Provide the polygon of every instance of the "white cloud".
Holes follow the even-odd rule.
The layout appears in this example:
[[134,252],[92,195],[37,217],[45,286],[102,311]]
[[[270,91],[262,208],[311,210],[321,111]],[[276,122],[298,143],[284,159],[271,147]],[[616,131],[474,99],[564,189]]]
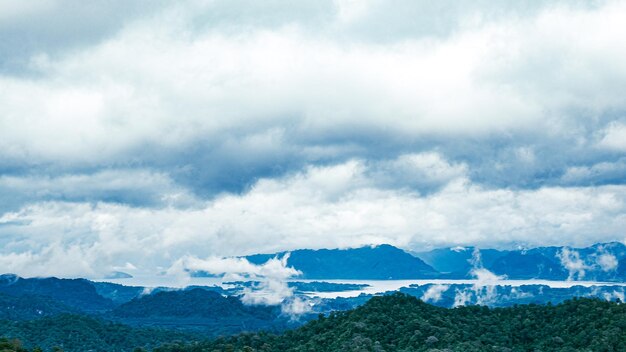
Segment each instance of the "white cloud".
[[202,271],[222,277],[222,281],[251,281],[255,282],[252,286],[243,288],[242,302],[246,304],[259,305],[281,305],[285,314],[296,315],[304,313],[310,308],[307,303],[299,299],[293,299],[293,293],[294,289],[288,286],[288,279],[301,275],[302,273],[292,267],[287,267],[288,253],[280,258],[275,257],[260,265],[253,264],[244,258],[229,257],[225,258],[219,257],[212,257],[205,259],[200,259],[194,256],[186,256],[176,261],[167,271],[167,276],[188,279],[191,271]]
[[615,121],[607,126],[603,132],[603,136],[598,145],[599,147],[622,152],[626,151],[626,126],[624,123]]
[[[624,239],[626,200],[622,161],[608,158],[624,151],[623,88],[626,84],[626,5],[621,1],[537,3],[533,6],[479,2],[401,2],[392,7],[382,1],[312,1],[284,6],[282,2],[208,1],[130,5],[120,0],[87,8],[81,1],[47,0],[34,5],[0,1],[0,36],[20,42],[24,36],[34,39],[25,52],[0,49],[0,94],[0,249],[0,268],[24,274],[99,275],[131,263],[140,272],[166,268],[182,257],[252,253],[307,247],[341,247],[384,242],[414,248],[443,245],[584,245],[600,241]],[[512,161],[523,165],[498,180],[492,175]],[[510,181],[527,171],[529,179]],[[542,177],[558,177],[557,186]]]
[[[0,136],[3,156],[95,163],[132,155],[138,146],[156,144],[183,149],[198,140],[214,140],[218,145],[222,135],[240,131],[245,135],[272,128],[285,128],[302,138],[321,138],[339,129],[348,136],[358,131],[386,131],[396,139],[413,139],[427,135],[480,136],[503,132],[570,133],[579,123],[574,116],[566,119],[559,113],[577,107],[598,111],[626,108],[618,92],[626,78],[621,41],[626,30],[622,20],[626,7],[615,1],[593,9],[564,6],[549,7],[535,16],[494,20],[439,39],[416,37],[397,42],[347,41],[340,36],[332,20],[324,22],[327,34],[296,21],[281,26],[237,29],[193,27],[198,5],[182,5],[129,24],[107,41],[50,61],[42,80],[0,79]],[[578,55],[575,66],[569,59],[571,51]]]
[[[417,249],[429,246],[468,245],[488,246],[521,243],[528,245],[588,245],[593,242],[610,241],[626,227],[626,186],[608,186],[577,188],[543,188],[536,190],[490,190],[474,185],[462,177],[451,181],[436,192],[424,195],[399,189],[377,188],[376,180],[368,177],[368,166],[358,161],[326,167],[315,167],[283,178],[261,180],[241,195],[226,194],[191,208],[137,208],[122,204],[98,203],[39,202],[25,206],[18,212],[7,213],[0,217],[1,257],[3,270],[33,276],[43,267],[47,273],[62,275],[81,272],[85,275],[105,274],[129,261],[141,271],[154,274],[154,268],[167,267],[180,258],[187,258],[189,265],[195,263],[186,256],[237,255],[302,248],[343,247],[379,243],[387,243]],[[75,265],[69,263],[66,257],[85,264]],[[240,264],[228,263],[231,271]]]
[[449,289],[449,285],[437,284],[433,284],[425,291],[421,298],[423,301],[427,302],[431,302],[435,303],[441,300],[442,296],[443,293]]
[[609,253],[604,253],[597,256],[596,263],[597,261],[597,263],[603,271],[607,272],[616,270],[618,266],[618,259],[613,255]]
[[564,248],[556,255],[560,260],[563,267],[569,271],[568,280],[583,280],[585,276],[586,272],[589,268],[581,258],[579,252],[565,248]]
[[605,300],[610,301],[616,300],[619,299],[623,304],[625,301],[625,293],[623,288],[620,292],[620,290],[616,290],[612,292],[603,292],[602,296]]
[[466,305],[467,304],[472,302],[472,294],[471,290],[463,289],[456,289],[455,294],[455,298],[453,303],[453,307],[457,307]]
[[480,256],[479,251],[475,250],[473,263],[474,267],[470,272],[475,281],[472,285],[466,288],[457,288],[455,291],[455,297],[453,307],[461,306],[466,304],[489,305],[494,303],[498,298],[498,287],[501,281],[507,278],[504,276],[500,276],[482,267],[482,263],[480,263]]

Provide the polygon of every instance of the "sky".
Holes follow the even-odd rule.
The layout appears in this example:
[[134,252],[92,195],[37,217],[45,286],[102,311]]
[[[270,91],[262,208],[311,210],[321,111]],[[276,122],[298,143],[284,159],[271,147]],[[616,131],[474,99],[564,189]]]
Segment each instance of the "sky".
[[626,241],[626,5],[623,1],[442,1],[322,0],[285,1],[219,0],[162,1],[0,0],[0,271],[29,276],[100,277],[116,270],[133,274],[166,272],[191,258],[206,258],[309,248],[341,248],[387,243],[411,250],[463,245],[508,248],[556,245],[585,246],[598,242]]

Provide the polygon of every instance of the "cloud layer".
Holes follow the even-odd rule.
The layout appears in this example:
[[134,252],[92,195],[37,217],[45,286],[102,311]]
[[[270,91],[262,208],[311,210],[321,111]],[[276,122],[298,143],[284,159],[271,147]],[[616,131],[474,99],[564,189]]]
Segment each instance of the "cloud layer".
[[334,247],[386,242],[414,249],[447,245],[501,246],[558,244],[585,245],[600,241],[625,240],[626,216],[626,102],[621,95],[626,84],[626,6],[621,1],[576,2],[566,1],[500,3],[487,1],[400,1],[391,6],[382,0],[281,2],[225,1],[144,2],[108,1],[95,6],[72,0],[43,0],[25,4],[0,0],[0,63],[0,269],[27,275],[97,276],[130,263],[139,271],[158,272],[185,256],[229,255],[307,247]]

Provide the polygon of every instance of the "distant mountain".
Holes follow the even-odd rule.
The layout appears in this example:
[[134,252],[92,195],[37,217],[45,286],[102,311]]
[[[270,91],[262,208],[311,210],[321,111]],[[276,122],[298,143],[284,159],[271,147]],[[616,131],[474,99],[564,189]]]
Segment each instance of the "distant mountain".
[[538,253],[531,253],[516,251],[511,251],[497,258],[486,267],[495,274],[514,279],[530,279],[537,278],[555,280],[564,280],[568,278],[568,271],[559,263],[552,259]]
[[470,271],[480,263],[481,266],[490,266],[498,258],[506,254],[506,252],[490,249],[478,249],[474,247],[454,247],[450,248],[444,248],[436,249],[426,252],[418,252],[414,254],[436,270],[440,272],[442,277],[450,278],[461,279],[470,277]]
[[478,249],[474,247],[460,247],[436,249],[431,251],[413,253],[442,274],[440,277],[453,278],[472,278],[472,268],[485,268],[498,275],[505,276],[510,279],[580,280],[621,282],[626,280],[626,246],[618,242],[610,242],[583,248],[559,247],[539,247],[530,249],[510,250]]
[[526,252],[530,254],[540,254],[562,265],[568,272],[568,278],[575,280],[602,281],[626,281],[626,273],[620,272],[619,267],[620,262],[626,260],[626,245],[617,242],[595,244],[589,247],[582,248],[560,247],[540,247],[527,250]]
[[[481,249],[474,247],[463,247],[441,248],[423,252],[408,252],[390,245],[369,246],[349,249],[302,249],[291,251],[286,264],[302,272],[301,279],[329,280],[334,279],[358,280],[417,279],[468,279],[474,277],[473,269],[484,268],[498,275],[511,279],[579,280],[619,282],[626,281],[626,246],[618,242],[597,244],[583,248],[559,247],[542,247],[514,250]],[[261,265],[272,258],[284,256],[288,252],[281,252],[270,254],[257,254],[244,257],[252,263]],[[221,276],[204,272],[192,272],[192,276]]]
[[68,306],[79,310],[88,312],[105,311],[114,307],[115,305],[113,301],[98,294],[93,284],[89,280],[81,279],[39,278],[22,278],[12,274],[0,275],[0,293],[16,296],[29,295],[44,296]]
[[144,292],[145,288],[136,286],[126,286],[118,284],[106,282],[90,282],[94,287],[97,293],[103,297],[111,300],[116,304],[120,304],[128,302],[134,298],[138,297]]
[[[360,280],[403,279],[412,279],[433,278],[438,275],[437,271],[420,259],[398,248],[388,245],[379,245],[379,246],[348,249],[324,249],[316,250],[304,249],[291,251],[286,264],[302,272],[301,279],[356,279]],[[261,264],[274,257],[283,256],[285,252],[271,254],[258,254],[245,257],[252,263]]]

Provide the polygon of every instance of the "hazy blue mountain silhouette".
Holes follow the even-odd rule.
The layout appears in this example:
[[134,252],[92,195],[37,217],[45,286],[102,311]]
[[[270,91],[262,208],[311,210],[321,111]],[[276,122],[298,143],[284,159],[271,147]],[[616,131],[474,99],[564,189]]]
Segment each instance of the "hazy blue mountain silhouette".
[[113,301],[98,294],[92,282],[85,279],[61,279],[53,277],[45,278],[22,278],[12,274],[0,275],[0,293],[17,296],[26,295],[34,295],[47,297],[73,308],[88,312],[93,311],[103,311],[111,309],[115,305]]
[[537,278],[553,280],[564,280],[568,278],[568,271],[558,262],[538,253],[529,253],[517,251],[511,251],[495,259],[487,268],[495,274],[505,276],[508,278],[521,279],[532,279]]
[[[318,250],[304,249],[291,251],[286,265],[293,267],[303,273],[299,278],[306,279],[408,279],[434,278],[438,276],[438,272],[422,260],[398,248],[388,245],[381,245],[349,249],[322,249]],[[261,264],[274,257],[282,257],[286,252],[271,254],[258,254],[245,257],[252,263]]]
[[626,245],[617,242],[595,244],[591,246],[582,248],[561,247],[555,246],[515,250],[476,249],[475,247],[464,247],[442,248],[429,251],[413,253],[441,273],[441,277],[456,278],[467,278],[472,277],[472,269],[479,267],[488,269],[496,274],[505,276],[510,279],[532,279],[563,280],[568,279],[598,281],[626,281]]
[[[436,270],[440,272],[442,277],[462,279],[471,277],[470,271],[477,266],[481,267],[485,266],[490,267],[494,261],[507,253],[506,251],[501,251],[493,249],[478,249],[475,247],[455,247],[451,248],[442,248],[436,249],[426,252],[418,252],[414,255],[420,258],[426,263],[431,266]],[[477,257],[479,253],[479,260]]]

